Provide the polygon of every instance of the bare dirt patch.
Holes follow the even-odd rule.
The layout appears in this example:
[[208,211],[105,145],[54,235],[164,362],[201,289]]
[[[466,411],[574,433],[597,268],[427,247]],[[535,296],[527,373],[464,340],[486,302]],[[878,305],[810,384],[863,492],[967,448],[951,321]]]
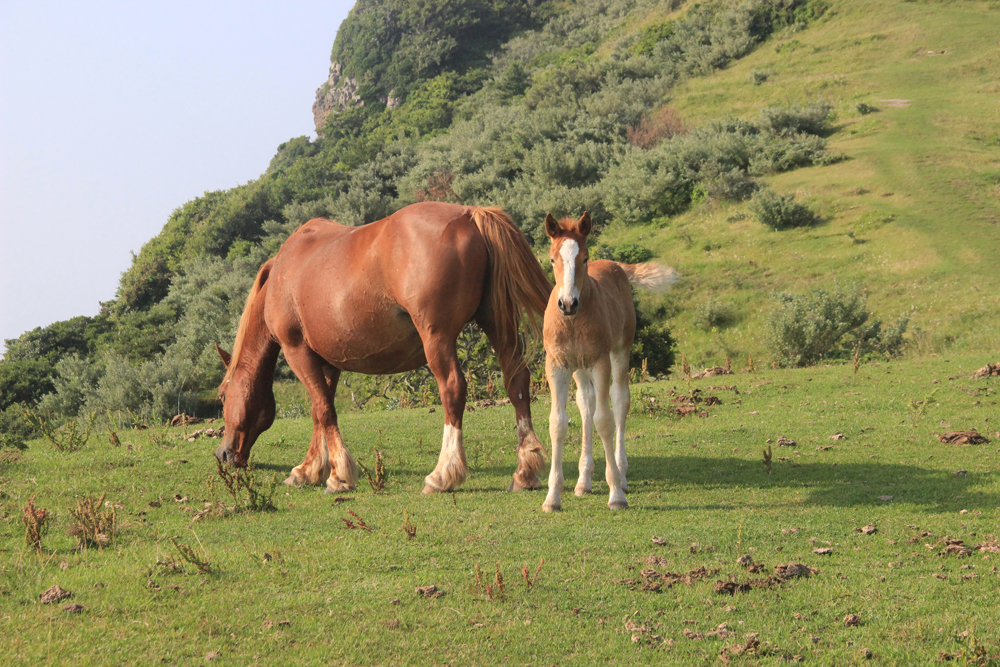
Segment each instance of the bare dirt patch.
[[973,429],[973,430],[950,431],[937,435],[938,442],[946,444],[962,445],[967,444],[988,444],[990,441]]

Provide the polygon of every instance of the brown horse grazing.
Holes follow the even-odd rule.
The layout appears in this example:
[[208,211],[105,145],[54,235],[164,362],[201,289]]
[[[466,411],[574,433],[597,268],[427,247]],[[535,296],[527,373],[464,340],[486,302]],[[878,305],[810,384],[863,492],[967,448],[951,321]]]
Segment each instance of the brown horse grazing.
[[286,484],[325,484],[329,493],[354,489],[359,473],[341,437],[333,401],[341,371],[375,374],[399,373],[427,365],[438,382],[445,420],[442,448],[436,468],[425,480],[424,493],[456,489],[468,476],[462,432],[467,386],[456,351],[456,339],[467,322],[474,320],[485,332],[498,355],[507,391],[517,415],[518,463],[510,489],[538,489],[544,449],[533,430],[529,402],[529,378],[518,333],[523,312],[535,330],[552,288],[524,237],[503,210],[427,202],[409,206],[380,221],[360,227],[346,227],[325,219],[314,219],[301,226],[260,269],[242,315],[231,356],[219,350],[228,370],[218,392],[224,404],[225,437],[216,454],[221,461],[245,467],[256,438],[273,423],[275,408],[272,383],[279,348],[311,395],[314,430],[306,459],[292,470]]
[[544,315],[544,344],[546,352],[546,371],[551,390],[550,436],[552,452],[548,494],[542,509],[547,512],[561,510],[561,491],[563,483],[562,452],[567,433],[567,399],[570,376],[575,380],[577,387],[576,401],[581,415],[583,436],[576,495],[580,496],[590,492],[594,465],[592,450],[595,423],[603,444],[606,458],[606,480],[610,488],[609,508],[627,509],[625,477],[628,467],[624,446],[625,421],[630,407],[628,380],[630,350],[635,333],[636,319],[630,283],[654,291],[665,289],[679,277],[674,270],[653,264],[622,264],[606,260],[588,261],[587,239],[591,229],[589,214],[585,213],[577,222],[567,218],[558,222],[549,215],[545,221],[546,232],[552,241],[550,257],[556,280]]

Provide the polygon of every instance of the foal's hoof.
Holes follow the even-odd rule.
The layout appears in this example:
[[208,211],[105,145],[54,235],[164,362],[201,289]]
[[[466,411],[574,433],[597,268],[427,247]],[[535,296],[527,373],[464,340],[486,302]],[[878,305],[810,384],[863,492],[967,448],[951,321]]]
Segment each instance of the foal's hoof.
[[296,475],[291,475],[284,480],[284,484],[290,486],[298,488],[304,486],[304,481],[299,479]]
[[561,504],[557,503],[544,503],[542,508],[544,512],[549,513],[561,511]]
[[426,495],[431,495],[440,491],[429,484],[425,484],[425,486],[421,492]]
[[609,502],[609,508],[612,510],[623,510],[628,508],[628,502],[624,499],[620,501],[613,501]]
[[592,493],[591,489],[581,486],[577,486],[574,491],[574,494],[578,497],[583,497]]

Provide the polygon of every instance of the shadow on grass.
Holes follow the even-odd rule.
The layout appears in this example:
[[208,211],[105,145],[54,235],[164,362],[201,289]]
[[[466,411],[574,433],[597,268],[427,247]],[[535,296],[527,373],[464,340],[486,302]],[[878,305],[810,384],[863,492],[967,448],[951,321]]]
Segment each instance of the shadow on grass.
[[[746,488],[767,489],[809,489],[804,496],[805,504],[844,507],[884,505],[889,502],[911,504],[927,511],[946,512],[961,509],[995,509],[1000,503],[1000,494],[982,492],[976,488],[992,481],[992,473],[969,473],[964,476],[914,465],[873,462],[868,463],[774,462],[771,475],[767,475],[761,462],[744,459],[683,456],[661,457],[637,457],[630,457],[629,482],[664,483],[671,487],[691,486],[709,490]],[[880,500],[879,496],[893,496],[891,501]]]

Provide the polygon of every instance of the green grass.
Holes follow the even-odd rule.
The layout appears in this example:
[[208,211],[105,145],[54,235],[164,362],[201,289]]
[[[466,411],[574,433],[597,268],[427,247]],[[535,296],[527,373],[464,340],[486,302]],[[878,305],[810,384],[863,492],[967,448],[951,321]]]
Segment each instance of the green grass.
[[[828,287],[836,280],[861,283],[869,293],[869,307],[883,320],[909,316],[915,354],[1000,349],[1000,274],[993,259],[1000,250],[1000,109],[995,102],[1000,91],[1000,52],[995,48],[1000,12],[997,2],[886,2],[843,0],[830,3],[831,12],[805,29],[780,34],[725,70],[678,85],[670,102],[691,128],[723,116],[754,118],[762,107],[825,100],[836,110],[828,145],[847,159],[833,165],[800,169],[766,179],[779,193],[792,193],[820,214],[824,222],[811,228],[772,232],[746,213],[746,204],[707,204],[679,217],[643,227],[610,226],[603,240],[610,243],[639,242],[652,248],[662,260],[675,266],[683,277],[671,299],[672,325],[688,358],[707,365],[731,358],[766,355],[762,334],[773,291],[803,292],[814,285]],[[698,305],[710,298],[729,304],[741,315],[732,325],[707,333],[693,325]],[[759,70],[771,72],[766,82],[755,86],[752,74]],[[860,101],[880,109],[865,116],[856,110]]]
[[[0,469],[0,664],[201,664],[218,651],[214,664],[563,664],[628,663],[717,664],[719,651],[754,632],[777,653],[734,657],[734,664],[773,664],[782,656],[801,656],[810,664],[858,664],[862,648],[872,650],[874,664],[924,664],[981,643],[996,662],[1000,653],[996,609],[1000,556],[976,552],[968,558],[942,554],[946,534],[973,546],[1000,531],[998,379],[971,379],[970,372],[994,358],[956,356],[862,366],[855,378],[851,366],[762,371],[693,381],[689,385],[723,400],[706,418],[673,418],[663,406],[670,390],[689,393],[686,381],[633,385],[633,413],[629,421],[630,510],[609,512],[599,456],[594,496],[574,498],[576,449],[568,450],[563,512],[543,514],[544,493],[504,493],[514,465],[514,415],[508,406],[467,413],[466,442],[472,475],[460,492],[427,497],[419,494],[440,445],[441,413],[421,409],[342,413],[342,428],[353,453],[370,467],[375,447],[386,452],[390,483],[381,495],[363,486],[340,504],[320,488],[278,488],[275,512],[191,519],[212,497],[205,481],[215,476],[214,440],[185,441],[177,428],[156,445],[146,432],[127,432],[116,449],[100,434],[78,453],[60,454],[41,441]],[[111,547],[76,552],[69,512],[80,498],[106,493],[124,527]],[[253,451],[260,471],[283,475],[303,457],[311,427],[308,419],[284,419],[264,435]],[[648,555],[667,559],[658,569],[682,573],[703,566],[720,569],[716,576],[656,593],[631,589],[615,580],[640,579]],[[819,567],[819,575],[729,597],[712,592],[717,579],[762,577],[788,561]],[[32,497],[57,515],[40,554],[25,547],[19,509]],[[977,428],[992,444],[961,447],[939,444],[934,436],[948,429]],[[491,584],[498,566],[506,584],[503,598],[493,599],[475,588],[475,566]],[[212,565],[209,575],[183,563],[169,538],[176,537]],[[773,474],[765,474],[761,450],[782,435],[798,446],[774,448]],[[67,601],[43,606],[37,596],[55,583],[74,593]],[[683,630],[703,633],[728,622],[731,638],[688,639]],[[734,561],[747,552],[768,569],[752,576]],[[533,407],[539,434],[547,431],[547,402],[543,397]],[[542,558],[541,575],[530,590],[520,574],[525,565],[533,576]],[[444,597],[421,598],[415,587],[437,585]],[[372,530],[346,529],[351,510]],[[866,537],[853,529],[875,523],[879,532]],[[61,610],[68,601],[85,606],[79,615]],[[846,614],[859,614],[861,626],[845,627]],[[406,516],[417,529],[413,540],[402,529]],[[578,438],[579,417],[571,413],[571,437]],[[180,573],[157,562],[180,562]],[[634,626],[649,628],[633,642]]]

